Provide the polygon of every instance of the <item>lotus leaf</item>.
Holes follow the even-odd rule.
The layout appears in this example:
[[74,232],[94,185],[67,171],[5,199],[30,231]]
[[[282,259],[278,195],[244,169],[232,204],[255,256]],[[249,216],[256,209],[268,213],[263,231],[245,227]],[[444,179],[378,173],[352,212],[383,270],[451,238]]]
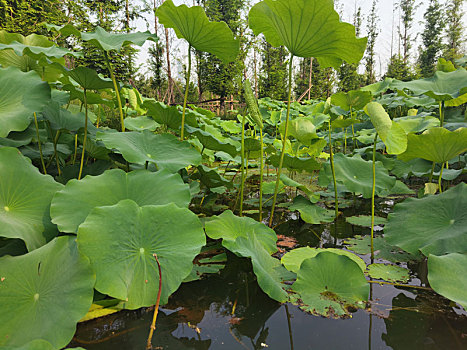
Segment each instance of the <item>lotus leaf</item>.
[[438,293],[445,297],[458,303],[467,311],[467,254],[452,253],[442,256],[430,255],[428,259],[428,279],[432,288]]
[[176,34],[179,39],[184,39],[194,48],[199,51],[208,52],[220,58],[225,64],[235,60],[239,51],[239,40],[234,39],[232,32],[225,22],[210,22],[202,7],[198,6],[188,7],[185,5],[175,6],[171,0],[167,0],[156,10],[156,14],[159,18],[160,23],[167,28],[173,28]]
[[201,155],[187,142],[181,142],[174,136],[170,134],[154,134],[147,130],[140,132],[97,132],[97,139],[102,141],[108,149],[117,149],[129,163],[144,164],[147,162],[155,163],[159,169],[165,169],[174,173],[190,165],[198,165],[201,161]]
[[[43,109],[42,113],[43,117],[50,122],[51,126],[55,130],[60,130],[77,131],[82,128],[84,128],[85,121],[85,117],[84,113],[80,113],[74,114],[69,111],[65,109],[61,108],[59,102],[52,101]],[[88,121],[88,131],[95,128],[91,121]]]
[[360,90],[363,91],[367,91],[371,92],[373,96],[379,95],[384,93],[391,88],[391,86],[394,80],[393,78],[385,78],[385,79],[381,81],[361,88]]
[[319,225],[319,224],[333,222],[335,218],[335,214],[333,210],[328,210],[310,202],[310,201],[302,196],[297,196],[294,200],[293,204],[288,208],[293,211],[298,210],[303,221],[307,222],[307,223]]
[[40,77],[34,71],[24,73],[14,67],[10,67],[4,69],[0,68],[0,137],[6,137],[12,131],[22,131],[26,129],[30,123],[34,112],[40,112],[45,105],[50,101],[51,95],[50,89],[47,83],[42,81]]
[[233,157],[237,156],[237,149],[232,145],[221,141],[209,133],[200,129],[191,127],[186,125],[185,129],[188,133],[195,136],[205,148],[216,151],[222,151],[227,153]]
[[326,316],[344,316],[349,315],[348,307],[364,307],[365,303],[368,299],[369,291],[369,286],[361,269],[353,260],[346,256],[326,251],[318,254],[314,258],[305,259],[301,265],[298,273],[296,282],[292,286],[292,290],[298,294],[303,303],[301,308],[314,314]]
[[[160,102],[148,101],[144,102],[143,106],[148,110],[148,116],[151,116],[158,124],[166,125],[170,128],[174,130],[179,130],[181,126],[182,117],[182,113],[174,106],[168,106]],[[195,127],[199,127],[195,117],[187,113],[185,123],[190,126]]]
[[0,315],[0,345],[15,346],[22,346],[35,339],[43,339],[51,343],[55,349],[62,348],[68,344],[74,335],[78,321],[86,314],[92,303],[94,289],[95,277],[88,260],[78,252],[74,238],[68,237],[58,237],[46,245],[28,254],[16,257],[5,257],[0,259],[0,306],[2,311]]
[[191,272],[194,259],[206,242],[201,223],[195,214],[184,208],[180,208],[172,203],[165,205],[140,207],[131,200],[124,200],[113,206],[94,208],[79,228],[77,241],[79,250],[89,258],[97,278],[95,287],[99,292],[125,301],[124,308],[133,309],[154,305],[156,301],[159,277],[156,261],[153,255],[157,254],[162,270],[162,281],[161,304],[166,304],[170,295],[177,290],[181,283]]
[[[312,121],[312,118],[304,117],[300,117],[290,121],[289,125],[288,136],[293,137],[303,144],[309,146],[312,144],[313,140],[318,139],[316,132],[316,128]],[[280,127],[281,134],[285,134],[285,123],[282,123]]]
[[368,266],[368,275],[372,278],[377,279],[381,279],[385,281],[394,282],[400,282],[407,283],[410,278],[410,273],[408,269],[399,266],[393,265],[384,264],[376,263],[377,264],[372,264]]
[[56,235],[56,230],[50,221],[49,210],[51,201],[55,192],[63,188],[62,185],[54,181],[52,177],[40,174],[37,168],[32,165],[30,160],[21,155],[16,148],[0,148],[0,173],[2,174],[0,178],[0,237],[19,238],[23,240],[30,251],[40,247]]
[[210,221],[206,222],[205,226],[206,234],[213,239],[223,239],[222,245],[239,256],[251,258],[254,271],[258,279],[258,283],[265,293],[275,300],[282,302],[287,301],[288,297],[284,289],[285,287],[282,282],[295,277],[282,267],[279,261],[270,255],[277,251],[276,243],[277,237],[274,231],[263,224],[247,217],[237,217],[230,211],[225,211],[219,216]]
[[460,128],[453,132],[440,127],[436,127],[425,131],[422,135],[409,134],[407,150],[397,157],[405,162],[415,158],[420,158],[439,163],[444,163],[467,151],[467,128]]
[[389,116],[383,107],[383,106],[376,102],[371,102],[366,105],[364,109],[366,114],[370,116],[370,119],[380,137],[387,147],[387,152],[390,154],[402,154],[407,148],[407,136],[403,128],[398,124],[391,120]]
[[56,194],[53,198],[50,211],[54,223],[56,223],[62,232],[76,233],[80,224],[84,221],[93,208],[97,207],[114,205],[125,199],[131,199],[141,206],[150,205],[164,205],[172,202],[181,207],[187,207],[191,199],[189,188],[182,180],[178,174],[171,174],[164,170],[154,173],[147,171],[135,171],[128,173],[118,169],[109,170],[98,176],[87,176],[81,180],[72,180],[68,182],[64,189]]
[[349,258],[357,264],[360,268],[363,273],[366,269],[366,264],[361,258],[354,254],[345,250],[333,248],[321,248],[301,247],[290,251],[283,256],[281,260],[282,264],[291,272],[298,273],[302,264],[304,260],[315,257],[317,255],[322,252],[329,252],[334,253],[339,255],[343,255]]
[[284,185],[291,187],[294,187],[304,192],[312,203],[316,203],[319,199],[320,197],[312,191],[306,186],[291,179],[284,174],[281,174],[280,180],[282,181]]
[[208,188],[212,189],[224,186],[229,188],[233,187],[232,181],[229,181],[222,176],[214,169],[212,169],[201,164],[201,165],[197,167],[197,172],[193,175],[193,179],[197,179]]
[[[283,163],[283,167],[287,168],[289,170],[294,171],[298,171],[300,172],[305,171],[310,173],[321,168],[321,164],[313,158],[305,158],[295,157],[285,154]],[[276,169],[279,165],[280,155],[271,155],[267,160],[267,164],[273,165]]]
[[14,51],[16,55],[20,56],[27,55],[35,60],[39,60],[44,57],[51,58],[60,58],[66,55],[71,55],[75,57],[82,57],[82,53],[73,52],[61,47],[55,46],[50,46],[46,47],[26,45],[17,41],[13,41],[7,44],[0,43],[0,51],[10,49]]
[[255,35],[264,34],[268,42],[275,47],[284,46],[295,56],[306,57],[317,57],[321,66],[332,66],[337,69],[343,60],[349,63],[358,63],[361,59],[365,50],[367,42],[366,38],[356,38],[355,29],[352,25],[340,21],[339,16],[335,10],[333,1],[309,0],[264,0],[253,6],[249,13],[249,25]]
[[133,131],[141,131],[145,130],[154,131],[161,126],[151,118],[147,116],[141,116],[137,117],[132,117],[134,118],[129,117],[124,120],[124,124],[126,129]]
[[[358,216],[346,217],[346,221],[351,224],[353,225],[367,227],[371,227],[371,216],[361,215]],[[387,219],[382,217],[375,216],[374,219],[374,224],[377,225],[383,225],[387,223]]]
[[134,44],[141,47],[148,39],[155,42],[159,39],[156,35],[149,32],[123,33],[110,33],[99,26],[97,26],[94,32],[87,33],[78,31],[73,25],[69,24],[62,26],[52,25],[48,24],[46,28],[56,30],[66,37],[72,35],[82,39],[83,40],[104,51],[115,50],[119,52],[123,47]]
[[[336,178],[337,184],[343,186],[350,192],[362,194],[364,198],[371,198],[372,188],[372,162],[363,160],[359,156],[347,157],[343,153],[339,153],[334,156]],[[396,178],[389,176],[387,171],[380,162],[376,162],[376,194],[380,196],[385,194],[387,190],[393,188],[396,183]],[[320,186],[326,186],[331,182],[332,178],[331,172],[329,164],[325,164],[324,169],[320,172],[319,181]]]
[[372,93],[369,91],[357,90],[353,90],[348,92],[340,92],[332,95],[331,100],[332,104],[338,106],[346,111],[350,111],[351,109],[356,110],[360,110],[364,108],[373,98]]
[[71,78],[78,83],[80,87],[84,89],[91,90],[98,90],[102,89],[113,88],[113,84],[112,80],[105,78],[101,78],[96,71],[90,68],[82,66],[72,69],[71,70],[64,67],[59,64],[54,64],[53,66],[61,70],[64,75]]
[[388,222],[384,229],[386,241],[390,244],[397,246],[410,253],[415,254],[420,250],[426,257],[430,254],[439,255],[450,253],[467,253],[467,184],[462,183],[439,195],[426,197],[421,199],[408,198],[403,202],[396,205],[393,212],[388,217]]
[[419,116],[408,117],[404,117],[393,119],[398,124],[404,129],[405,133],[416,133],[424,131],[435,127],[439,127],[440,123],[439,119],[428,115],[426,116],[419,115]]

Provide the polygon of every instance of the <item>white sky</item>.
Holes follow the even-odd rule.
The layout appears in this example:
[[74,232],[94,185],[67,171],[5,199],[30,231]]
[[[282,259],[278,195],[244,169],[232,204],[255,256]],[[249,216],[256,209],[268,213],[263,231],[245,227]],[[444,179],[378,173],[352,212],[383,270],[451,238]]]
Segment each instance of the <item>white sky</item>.
[[[384,74],[390,57],[391,43],[391,34],[394,27],[394,53],[398,52],[398,39],[397,35],[398,17],[397,12],[393,22],[393,7],[397,0],[379,0],[378,7],[378,13],[380,20],[378,24],[380,31],[376,44],[377,64],[375,68],[378,75]],[[354,8],[362,7],[362,16],[363,20],[361,32],[361,36],[366,36],[366,20],[370,12],[372,0],[339,0],[338,2],[343,8],[343,13],[341,19],[346,22],[353,23]],[[181,60],[184,62],[186,54],[186,46],[183,41],[177,39],[170,28],[169,30],[174,38],[173,45],[171,49],[173,53],[175,71],[181,70]],[[413,37],[422,31],[424,26],[423,19],[423,15],[429,3],[429,0],[417,0],[418,8],[417,6],[413,27],[411,31]],[[147,47],[151,44],[146,44],[139,54],[138,63],[145,65],[147,58]],[[411,59],[414,60],[418,57],[418,47],[422,39],[418,36],[416,41],[411,51]],[[190,6],[193,6],[193,0],[173,0],[176,5],[184,3]],[[147,30],[146,25],[143,20],[139,20],[136,24],[139,30]],[[152,15],[146,18],[150,25],[150,30],[153,31],[154,23],[154,19]],[[251,6],[260,0],[250,0]],[[464,20],[464,27],[467,32],[467,20]],[[467,9],[467,1],[464,1],[464,9]],[[442,4],[448,0],[440,0]],[[143,65],[143,71],[147,69]],[[164,42],[166,38],[161,38]],[[159,33],[160,37],[163,34]]]

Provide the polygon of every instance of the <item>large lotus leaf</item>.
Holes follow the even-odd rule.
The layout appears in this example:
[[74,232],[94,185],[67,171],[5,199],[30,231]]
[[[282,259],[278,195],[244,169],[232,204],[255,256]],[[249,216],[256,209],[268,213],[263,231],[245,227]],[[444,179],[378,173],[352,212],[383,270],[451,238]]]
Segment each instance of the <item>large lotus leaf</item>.
[[30,251],[40,247],[52,238],[56,233],[54,227],[50,221],[49,209],[52,198],[56,191],[60,190],[63,186],[55,181],[50,176],[40,174],[37,168],[32,165],[30,160],[21,155],[16,148],[0,148],[0,237],[19,238],[24,241]]
[[247,217],[237,217],[230,211],[226,211],[205,224],[206,234],[213,239],[222,239],[223,246],[239,256],[251,258],[254,271],[258,279],[258,283],[265,293],[272,298],[281,302],[287,301],[288,297],[282,282],[295,278],[282,267],[279,261],[270,255],[277,251],[276,241],[277,237],[274,231],[263,224]]
[[412,133],[416,133],[424,131],[431,128],[440,126],[440,121],[438,118],[427,115],[420,115],[416,116],[411,116],[396,118],[393,120],[402,127],[407,134]]
[[442,256],[438,256],[430,255],[428,259],[428,279],[433,290],[445,297],[458,303],[467,311],[467,254],[452,253]]
[[401,90],[406,89],[412,91],[415,95],[420,95],[424,94],[438,101],[446,101],[457,98],[467,92],[467,72],[464,68],[460,68],[453,72],[447,72],[437,71],[433,77],[424,79],[409,81],[410,82],[395,81],[391,84],[391,88]]
[[326,251],[318,254],[315,257],[304,260],[300,267],[298,273],[296,282],[292,285],[292,290],[298,293],[303,304],[301,308],[314,314],[326,316],[342,316],[349,315],[348,307],[364,307],[365,303],[368,299],[369,291],[369,285],[360,267],[353,260],[346,256]]
[[2,311],[0,315],[0,345],[15,346],[22,346],[35,339],[43,339],[49,342],[57,349],[62,348],[68,344],[73,337],[78,322],[88,311],[92,303],[94,291],[95,276],[87,259],[78,252],[74,238],[68,237],[59,237],[42,247],[28,254],[16,257],[5,257],[0,259],[0,307]]
[[331,96],[331,100],[332,104],[340,107],[346,111],[350,111],[350,109],[356,110],[360,110],[373,99],[373,94],[369,91],[353,90],[348,92],[340,92],[335,94]]
[[123,47],[134,44],[134,45],[141,46],[148,40],[156,42],[159,38],[154,34],[152,34],[148,31],[144,32],[126,33],[110,33],[99,26],[97,26],[94,32],[87,33],[78,31],[73,25],[69,24],[63,26],[47,25],[48,30],[53,29],[59,32],[66,37],[66,36],[73,35],[85,41],[102,50],[107,51],[113,50],[120,51]]
[[50,101],[51,95],[50,88],[47,83],[42,81],[35,71],[24,73],[14,67],[10,67],[4,69],[0,68],[0,137],[5,137],[12,131],[22,131],[26,129],[30,123],[34,112],[40,112],[45,105]]
[[197,128],[189,127],[191,126],[186,126],[186,131],[190,134],[195,136],[200,142],[203,146],[205,148],[216,151],[222,151],[227,153],[233,157],[237,156],[237,149],[232,145],[221,141],[214,136],[207,132]]
[[161,126],[159,124],[151,118],[147,116],[140,116],[138,117],[131,117],[125,118],[124,123],[125,127],[127,130],[136,131],[141,131],[145,130],[154,131]]
[[[364,198],[371,198],[372,190],[372,162],[363,160],[359,156],[347,157],[343,153],[339,153],[334,156],[335,171],[337,184],[343,186],[350,192],[362,194]],[[376,162],[376,186],[375,191],[378,196],[382,196],[395,186],[396,182],[396,178],[388,175],[388,172],[380,162]],[[319,182],[320,186],[328,186],[332,179],[330,164],[326,164],[320,173],[319,178]]]
[[191,199],[188,185],[184,184],[182,180],[178,174],[171,174],[166,171],[160,171],[156,173],[141,170],[128,173],[118,169],[109,170],[98,176],[87,176],[81,180],[70,180],[63,190],[57,193],[53,198],[50,211],[53,220],[62,232],[76,233],[80,224],[84,221],[93,208],[103,206],[112,206],[125,199],[131,199],[141,206],[150,205],[164,205],[172,202],[181,207],[187,207]]
[[[295,157],[285,154],[284,156],[283,167],[284,167],[291,171],[296,171],[300,172],[305,171],[310,173],[321,168],[321,164],[313,158],[307,158]],[[280,155],[272,155],[267,159],[267,163],[277,168],[279,167],[280,159]]]
[[[77,131],[82,128],[84,128],[85,120],[85,114],[81,112],[74,114],[67,110],[62,108],[58,102],[52,101],[43,109],[42,113],[43,117],[50,122],[51,126],[54,130],[60,130]],[[96,129],[89,119],[88,122],[88,129]]]
[[384,264],[378,263],[373,263],[368,266],[368,275],[372,278],[377,279],[381,279],[385,281],[394,282],[402,282],[407,283],[410,278],[410,272],[408,269],[395,265]]
[[235,216],[229,209],[220,215],[205,223],[206,234],[213,239],[223,239],[223,241],[227,241],[234,242],[239,237],[247,238],[250,232],[254,238],[259,241],[264,249],[271,255],[277,251],[276,240],[277,242],[277,237],[274,231],[265,225],[251,218]]
[[335,218],[335,212],[332,210],[328,210],[310,202],[310,201],[302,196],[297,196],[294,200],[293,204],[288,208],[293,211],[298,210],[303,221],[312,224],[318,224],[333,222]]
[[171,0],[167,0],[156,10],[156,14],[159,18],[160,23],[167,28],[173,28],[178,38],[187,40],[188,43],[198,51],[208,52],[217,56],[226,64],[235,60],[239,51],[239,41],[234,38],[232,32],[225,22],[210,22],[203,8],[199,6],[194,6],[190,8],[185,5],[175,6]]
[[420,158],[439,163],[444,163],[467,151],[467,128],[460,128],[452,132],[441,127],[437,127],[425,131],[422,135],[409,134],[407,150],[397,157],[405,162],[415,158]]
[[[313,140],[317,139],[318,137],[316,133],[316,126],[312,123],[312,118],[306,117],[300,117],[290,121],[289,124],[288,136],[293,137],[303,144],[309,146],[311,145]],[[285,134],[285,123],[282,123],[280,127],[281,134]]]
[[166,169],[171,172],[175,172],[190,165],[199,165],[201,161],[201,155],[187,142],[181,142],[174,136],[170,134],[155,134],[146,130],[142,132],[98,132],[96,137],[103,142],[108,149],[117,149],[129,163],[144,164],[147,162],[155,163],[159,169]]
[[354,254],[348,251],[340,249],[332,248],[320,248],[303,247],[294,249],[285,254],[281,259],[281,263],[290,271],[298,274],[300,267],[304,260],[315,257],[317,255],[322,252],[329,252],[334,253],[339,255],[343,255],[349,258],[357,264],[360,268],[363,273],[366,269],[366,264],[361,258]]
[[402,154],[407,148],[407,136],[403,128],[398,124],[391,120],[388,114],[385,110],[383,106],[376,102],[371,102],[366,105],[364,109],[366,114],[370,116],[370,119],[378,134],[387,147],[387,153],[392,154]]
[[64,48],[56,46],[51,46],[47,47],[26,45],[17,41],[13,41],[7,44],[0,43],[0,51],[5,50],[13,50],[17,56],[21,56],[26,55],[36,60],[43,58],[41,57],[54,58],[60,58],[66,55],[71,55],[75,57],[82,57],[82,54],[70,51]]
[[71,78],[79,84],[83,89],[92,90],[97,90],[109,88],[113,88],[113,82],[109,79],[105,78],[101,78],[96,71],[90,68],[82,66],[72,69],[71,70],[64,67],[59,64],[54,64],[53,66],[61,70],[64,75]]
[[394,80],[393,78],[385,78],[385,79],[381,81],[361,88],[360,90],[363,91],[367,91],[371,92],[373,96],[379,95],[384,93],[391,88],[391,85]]
[[95,208],[79,227],[77,241],[80,251],[89,258],[97,278],[95,288],[102,293],[125,301],[124,308],[133,309],[155,305],[158,290],[159,276],[156,260],[153,255],[157,254],[162,270],[162,279],[161,304],[166,304],[170,295],[177,290],[181,283],[191,272],[194,259],[206,242],[201,223],[195,214],[185,208],[180,208],[172,203],[165,205],[139,207],[133,200],[124,200],[113,206]]
[[339,16],[334,9],[334,2],[330,0],[264,0],[252,7],[249,13],[249,25],[255,35],[264,34],[267,41],[276,47],[283,45],[295,56],[306,57],[316,57],[322,66],[331,66],[338,68],[343,60],[349,63],[358,63],[361,59],[366,48],[367,38],[356,38],[355,29],[352,25],[340,21]]
[[193,179],[198,180],[205,186],[210,189],[216,188],[224,186],[229,188],[233,186],[232,182],[226,179],[215,170],[217,169],[212,169],[201,164],[197,169],[198,170],[192,177]]
[[[147,114],[153,118],[157,123],[165,125],[174,130],[179,130],[181,126],[182,116],[182,112],[178,110],[176,106],[168,106],[161,102],[156,102],[149,100],[144,102],[143,107],[147,109],[148,113]],[[191,115],[187,114],[185,121],[186,125],[194,127],[199,127],[195,117]]]
[[467,184],[462,183],[439,195],[425,197],[421,199],[409,198],[395,206],[393,213],[389,214],[387,223],[384,230],[386,239],[389,244],[397,246],[410,253],[415,254],[419,249],[426,257],[430,254],[439,255],[456,252],[461,253],[467,252]]

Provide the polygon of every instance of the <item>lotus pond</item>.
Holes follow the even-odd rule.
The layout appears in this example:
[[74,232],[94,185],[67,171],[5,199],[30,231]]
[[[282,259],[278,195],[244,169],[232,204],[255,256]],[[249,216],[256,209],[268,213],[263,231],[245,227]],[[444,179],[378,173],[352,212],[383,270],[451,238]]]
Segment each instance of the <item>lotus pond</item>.
[[[171,106],[143,96],[135,89],[116,80],[108,55],[130,45],[140,46],[158,37],[150,33],[109,33],[99,27],[94,32],[82,32],[69,24],[62,27],[48,25],[51,35],[93,46],[102,55],[108,70],[105,76],[89,68],[70,64],[82,54],[59,46],[45,36],[0,32],[0,343],[2,349],[120,348],[124,349],[241,348],[375,348],[412,349],[465,348],[467,317],[467,112],[467,70],[443,64],[432,78],[406,82],[390,79],[353,91],[336,93],[325,101],[291,101],[293,57],[315,57],[322,65],[337,68],[344,61],[357,64],[365,51],[366,38],[356,38],[354,26],[340,21],[331,1],[305,0],[264,0],[251,8],[248,24],[255,35],[263,35],[273,46],[285,46],[290,53],[288,102],[255,98],[248,79],[237,78],[247,107],[222,117],[184,101],[183,106]],[[161,23],[187,41],[189,62],[186,68],[186,92],[189,88],[192,49],[211,53],[227,64],[237,56],[240,43],[224,22],[210,22],[201,7],[176,6],[168,0],[156,11]]]

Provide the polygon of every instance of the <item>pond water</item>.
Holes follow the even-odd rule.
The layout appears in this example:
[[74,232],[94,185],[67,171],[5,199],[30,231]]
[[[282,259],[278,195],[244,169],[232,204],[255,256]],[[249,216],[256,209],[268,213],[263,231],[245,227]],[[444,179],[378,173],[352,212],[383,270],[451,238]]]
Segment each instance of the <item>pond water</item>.
[[[153,340],[154,349],[311,349],[460,349],[467,349],[467,314],[456,305],[428,290],[387,285],[371,284],[371,308],[367,310],[357,310],[349,319],[329,319],[308,314],[291,304],[280,304],[267,297],[258,286],[249,261],[228,253],[228,264],[219,274],[207,276],[201,280],[184,284],[169,300],[169,304],[161,307],[157,321],[157,327]],[[70,346],[80,346],[89,350],[145,349],[149,328],[152,318],[153,310],[149,308],[135,311],[125,311],[81,324]],[[341,219],[334,225],[309,225],[293,218],[276,227],[276,232],[293,238],[299,246],[339,247],[343,239],[358,234],[367,234],[369,230],[352,226]],[[413,274],[410,285],[426,285],[426,265],[409,266]],[[393,201],[379,202],[380,214],[389,211]],[[356,210],[366,211],[368,205],[364,203],[359,206],[353,206],[349,215]]]

